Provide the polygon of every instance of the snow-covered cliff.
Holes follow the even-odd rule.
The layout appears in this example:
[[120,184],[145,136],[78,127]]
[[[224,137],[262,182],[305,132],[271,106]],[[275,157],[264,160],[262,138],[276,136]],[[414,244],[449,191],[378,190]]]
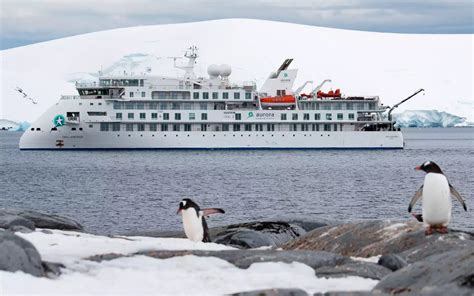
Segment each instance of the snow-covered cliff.
[[443,127],[466,126],[471,125],[470,123],[466,122],[466,118],[465,118],[444,112],[440,112],[436,110],[407,110],[401,113],[395,114],[393,116],[397,123],[396,125],[400,127]]

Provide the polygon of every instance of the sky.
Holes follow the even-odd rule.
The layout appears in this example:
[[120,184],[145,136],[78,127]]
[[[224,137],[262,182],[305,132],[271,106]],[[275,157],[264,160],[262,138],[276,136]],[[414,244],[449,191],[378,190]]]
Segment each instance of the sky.
[[124,27],[190,22],[229,18],[248,18],[288,22],[308,25],[367,31],[402,33],[469,34],[474,33],[473,16],[474,5],[472,0],[397,0],[392,1],[374,0],[316,0],[310,1],[294,0],[290,1],[274,0],[246,0],[232,1],[210,0],[133,0],[104,0],[100,1],[82,0],[0,0],[0,49],[6,49],[49,40],[86,33]]

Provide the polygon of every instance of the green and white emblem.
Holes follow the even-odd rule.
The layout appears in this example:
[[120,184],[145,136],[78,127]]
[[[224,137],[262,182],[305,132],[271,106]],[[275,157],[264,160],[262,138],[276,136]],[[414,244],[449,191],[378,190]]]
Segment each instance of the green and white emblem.
[[56,115],[53,120],[53,122],[56,127],[63,126],[65,123],[65,117],[62,115]]

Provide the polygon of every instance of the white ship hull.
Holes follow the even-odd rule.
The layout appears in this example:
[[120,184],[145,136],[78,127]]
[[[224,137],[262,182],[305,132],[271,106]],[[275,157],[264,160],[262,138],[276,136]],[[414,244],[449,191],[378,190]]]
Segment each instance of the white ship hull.
[[20,142],[20,149],[24,150],[33,149],[52,149],[56,150],[75,149],[332,149],[336,148],[347,149],[402,149],[404,145],[402,133],[398,131],[346,132],[342,131],[336,132],[217,132],[121,132],[78,132],[70,133],[59,131],[32,132],[26,131]]

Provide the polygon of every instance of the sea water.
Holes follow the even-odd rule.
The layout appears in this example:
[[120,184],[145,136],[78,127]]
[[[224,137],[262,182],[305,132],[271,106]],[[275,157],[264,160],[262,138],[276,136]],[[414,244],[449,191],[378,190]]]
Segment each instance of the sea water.
[[[470,128],[428,129],[404,129],[406,148],[402,150],[224,150],[64,151],[19,151],[18,146],[21,132],[0,132],[0,208],[30,209],[67,216],[80,222],[87,231],[102,234],[131,232],[137,230],[167,230],[182,229],[181,217],[175,214],[181,198],[191,198],[203,207],[222,207],[227,214],[210,217],[208,224],[212,226],[256,220],[267,220],[283,218],[297,218],[310,220],[327,219],[346,221],[370,219],[414,220],[407,211],[409,200],[423,182],[424,172],[415,171],[414,167],[430,159],[439,164],[452,184],[464,198],[469,212],[465,212],[454,198],[451,228],[474,231],[474,168],[474,129]],[[420,203],[413,211],[421,214]]]

